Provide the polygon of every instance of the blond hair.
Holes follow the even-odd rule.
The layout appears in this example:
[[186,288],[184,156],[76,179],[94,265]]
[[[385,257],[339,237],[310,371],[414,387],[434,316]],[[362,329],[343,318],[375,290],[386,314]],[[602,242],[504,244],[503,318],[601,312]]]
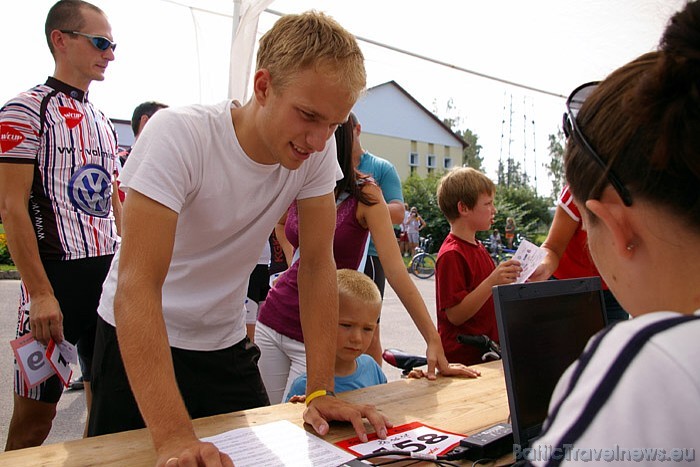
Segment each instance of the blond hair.
[[366,85],[366,75],[363,56],[355,37],[329,16],[314,10],[303,13],[286,15],[279,19],[271,29],[263,35],[260,41],[256,65],[257,69],[268,69],[274,85],[282,91],[295,73],[309,68],[329,74],[348,90],[355,99],[359,97]]
[[494,194],[496,189],[495,183],[481,172],[471,167],[457,167],[446,173],[441,179],[437,188],[437,196],[439,207],[442,212],[449,221],[456,220],[459,216],[458,203],[461,201],[467,208],[473,209],[476,204],[480,194]]
[[360,301],[369,306],[373,306],[381,308],[382,298],[379,289],[372,279],[363,273],[352,269],[341,269],[337,271],[337,281],[339,294],[352,299]]

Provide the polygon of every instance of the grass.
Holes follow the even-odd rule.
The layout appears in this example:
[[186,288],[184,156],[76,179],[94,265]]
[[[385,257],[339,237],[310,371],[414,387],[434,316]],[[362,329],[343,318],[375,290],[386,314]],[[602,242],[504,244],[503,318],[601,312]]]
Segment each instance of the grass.
[[17,269],[16,266],[12,265],[4,264],[0,264],[0,271],[12,271]]

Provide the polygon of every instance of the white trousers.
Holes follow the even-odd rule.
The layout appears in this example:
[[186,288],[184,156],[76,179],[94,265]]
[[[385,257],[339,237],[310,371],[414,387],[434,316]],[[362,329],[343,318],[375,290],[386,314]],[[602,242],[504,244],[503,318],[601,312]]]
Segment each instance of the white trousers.
[[271,404],[278,404],[284,401],[294,380],[306,372],[305,344],[290,338],[257,321],[255,332],[255,344],[259,347],[261,355],[258,365]]

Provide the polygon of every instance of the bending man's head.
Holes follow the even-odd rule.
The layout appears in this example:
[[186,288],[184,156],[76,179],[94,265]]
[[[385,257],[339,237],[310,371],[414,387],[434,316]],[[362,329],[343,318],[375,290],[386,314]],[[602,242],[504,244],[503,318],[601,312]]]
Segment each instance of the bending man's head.
[[256,68],[269,70],[273,85],[281,92],[290,80],[297,72],[308,69],[312,69],[331,76],[357,99],[365,88],[366,78],[363,55],[355,38],[334,20],[323,13],[311,11],[296,15],[286,15],[277,21],[273,27],[261,37],[257,58]]

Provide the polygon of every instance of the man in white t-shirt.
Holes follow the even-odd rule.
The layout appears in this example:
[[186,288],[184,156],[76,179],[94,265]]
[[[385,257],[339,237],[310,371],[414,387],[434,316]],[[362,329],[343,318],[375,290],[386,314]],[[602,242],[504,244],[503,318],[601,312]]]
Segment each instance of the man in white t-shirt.
[[260,40],[252,98],[243,107],[234,102],[162,110],[153,117],[136,144],[119,180],[128,191],[122,242],[103,290],[95,351],[94,402],[89,425],[90,436],[148,426],[161,465],[183,465],[194,458],[202,465],[229,465],[230,459],[212,444],[199,441],[189,419],[269,404],[257,367],[259,351],[246,337],[244,302],[248,277],[274,225],[295,199],[298,203],[302,249],[299,274],[302,327],[307,338],[307,407],[303,417],[321,436],[329,432],[328,420],[351,420],[361,438],[366,438],[361,417],[367,417],[382,438],[389,423],[373,408],[346,403],[333,397],[334,353],[338,300],[332,245],[335,218],[334,185],[339,171],[332,136],[337,125],[344,122],[365,84],[364,58],[354,38],[337,23],[319,12],[284,16]]

